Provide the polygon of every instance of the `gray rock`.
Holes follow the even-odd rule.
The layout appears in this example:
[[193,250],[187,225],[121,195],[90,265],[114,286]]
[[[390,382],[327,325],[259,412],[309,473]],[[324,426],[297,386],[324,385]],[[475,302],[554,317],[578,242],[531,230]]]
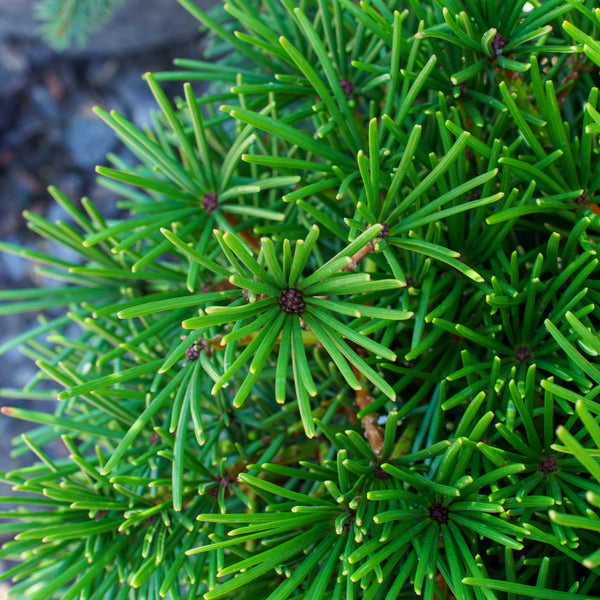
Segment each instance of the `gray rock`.
[[[24,258],[13,254],[2,252],[0,255],[0,263],[3,277],[8,277],[11,281],[19,282],[23,280],[25,275],[30,269],[30,262]],[[23,246],[24,244],[19,239],[14,236],[6,238],[6,242],[16,245]]]
[[82,169],[87,170],[92,169],[98,164],[104,163],[106,154],[115,147],[117,140],[112,130],[103,122],[93,114],[80,113],[74,117],[68,126],[65,137],[66,145],[75,164]]
[[[84,194],[85,179],[84,175],[77,173],[69,172],[60,176],[60,178],[55,178],[54,185],[72,201],[78,204],[78,202]],[[63,215],[58,217],[64,220]],[[48,218],[48,211],[45,216]]]
[[159,108],[151,92],[147,83],[142,79],[141,75],[137,69],[132,68],[120,77],[117,82],[118,87],[117,92],[126,109],[125,113],[135,125],[141,128],[152,125],[151,111],[157,111]]
[[49,92],[47,88],[41,85],[36,85],[29,91],[29,96],[37,111],[43,119],[49,121],[59,119],[59,108],[55,99]]
[[[65,211],[61,205],[53,201],[48,206],[45,214],[45,218],[51,223],[55,223],[58,221],[62,221],[72,225],[73,221],[70,215]],[[63,188],[59,189],[69,197],[69,196]],[[75,198],[69,198],[76,202]]]
[[[27,83],[27,74],[28,64],[26,56],[10,45],[0,41],[0,80],[2,83],[0,86],[0,99],[10,98],[23,90]],[[0,22],[2,17],[0,15]]]

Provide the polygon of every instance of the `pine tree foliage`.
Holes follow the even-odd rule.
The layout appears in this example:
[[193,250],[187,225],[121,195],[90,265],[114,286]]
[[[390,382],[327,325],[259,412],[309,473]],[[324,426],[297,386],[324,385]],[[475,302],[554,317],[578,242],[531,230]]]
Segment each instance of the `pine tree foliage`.
[[[113,155],[111,167],[97,167],[101,184],[118,193],[127,217],[107,221],[89,198],[76,204],[53,187],[49,191],[73,221],[53,223],[26,212],[30,229],[80,253],[74,263],[3,243],[0,248],[36,261],[39,274],[63,283],[61,288],[3,291],[1,313],[42,311],[37,328],[1,346],[0,353],[19,345],[40,369],[24,390],[2,390],[2,396],[59,400],[54,415],[5,406],[4,414],[40,425],[14,442],[16,455],[31,452],[40,460],[33,466],[2,474],[2,481],[23,494],[20,510],[1,513],[0,531],[16,534],[0,555],[20,561],[8,573],[15,596],[34,599],[127,599],[388,600],[420,596],[437,600],[590,599],[600,596],[600,366],[598,250],[600,178],[598,84],[600,13],[592,1],[382,0],[231,1],[207,15],[190,0],[178,0],[211,32],[216,60],[178,59],[174,71],[145,75],[158,104],[151,128],[140,129],[116,112],[96,111],[136,157],[131,164]],[[167,79],[183,82],[182,95],[172,104],[160,88]],[[44,447],[60,439],[68,457],[55,460]],[[194,93],[196,81],[212,81],[208,95]],[[66,336],[75,323],[80,337]]]
[[41,22],[40,30],[46,42],[57,50],[64,50],[73,40],[81,46],[85,45],[89,35],[102,28],[111,17],[113,10],[124,0],[38,0],[34,5],[34,17]]

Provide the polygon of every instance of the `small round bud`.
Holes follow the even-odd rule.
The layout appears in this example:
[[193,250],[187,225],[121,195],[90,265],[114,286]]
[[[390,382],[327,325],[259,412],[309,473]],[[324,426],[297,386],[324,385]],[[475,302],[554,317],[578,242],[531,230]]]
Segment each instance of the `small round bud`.
[[282,310],[288,313],[299,314],[303,313],[305,309],[305,303],[303,299],[303,295],[301,291],[295,288],[285,288],[282,292],[278,302]]
[[553,454],[550,456],[544,456],[541,461],[539,466],[539,470],[546,476],[558,470],[558,466],[556,458]]
[[429,507],[429,515],[431,519],[441,524],[448,522],[449,509],[438,503],[435,503]]
[[341,79],[339,83],[342,90],[344,94],[347,98],[351,96],[353,94],[354,90],[354,86],[351,80],[347,79]]
[[202,205],[205,210],[210,213],[214,212],[218,205],[218,194],[210,192],[205,194],[202,201]]
[[491,43],[491,45],[496,55],[500,54],[502,50],[510,41],[500,33],[496,33]]
[[391,475],[382,469],[381,466],[378,466],[374,469],[373,474],[379,479],[387,479],[391,478]]
[[196,342],[194,342],[191,346],[186,349],[186,357],[188,361],[195,361],[199,358],[199,354],[200,355],[198,346]]
[[531,355],[528,349],[524,346],[520,346],[516,349],[515,354],[515,358],[521,362],[523,362],[527,360]]

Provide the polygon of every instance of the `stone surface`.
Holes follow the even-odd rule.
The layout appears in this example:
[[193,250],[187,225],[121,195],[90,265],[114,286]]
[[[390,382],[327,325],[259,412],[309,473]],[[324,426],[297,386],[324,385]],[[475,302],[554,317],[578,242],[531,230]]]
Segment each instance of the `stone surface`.
[[138,70],[131,68],[119,78],[117,92],[117,94],[124,104],[124,109],[129,113],[134,124],[141,128],[152,125],[151,112],[158,110],[157,104],[146,82],[142,79],[142,75]]
[[117,142],[114,134],[110,128],[93,113],[86,111],[75,116],[68,126],[65,137],[66,147],[74,164],[81,169],[92,169],[97,165],[105,162],[105,155],[113,149]]
[[23,53],[18,51],[9,44],[0,41],[0,81],[2,81],[0,88],[0,99],[5,99],[14,95],[22,91],[25,87],[27,83],[27,71],[28,65],[27,60]]

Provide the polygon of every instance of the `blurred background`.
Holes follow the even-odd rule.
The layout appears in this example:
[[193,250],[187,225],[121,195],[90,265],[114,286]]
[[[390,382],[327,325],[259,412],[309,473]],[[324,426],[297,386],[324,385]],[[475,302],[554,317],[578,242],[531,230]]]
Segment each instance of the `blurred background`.
[[[73,44],[60,53],[53,50],[40,38],[33,10],[34,0],[0,0],[0,240],[24,247],[47,252],[68,260],[72,259],[69,250],[46,242],[28,230],[21,212],[29,210],[50,220],[69,220],[61,208],[52,202],[46,188],[53,184],[77,204],[82,196],[88,196],[107,218],[117,216],[116,196],[97,184],[94,166],[106,163],[105,153],[112,152],[126,158],[132,157],[109,128],[91,111],[94,106],[115,109],[139,126],[150,124],[150,111],[158,108],[141,75],[145,72],[171,69],[174,57],[201,58],[204,41],[198,30],[200,25],[174,0],[124,0],[106,26],[92,36],[84,48]],[[0,289],[26,288],[45,284],[35,273],[33,264],[16,256],[0,252]],[[32,463],[32,455],[10,457],[11,438],[33,427],[29,423],[10,419],[0,413],[0,471],[8,471]],[[21,388],[37,371],[36,366],[16,350],[0,356],[0,388]],[[0,345],[36,324],[36,314],[0,316]],[[54,410],[49,402],[0,398],[0,406],[16,406],[36,410]],[[163,86],[169,96],[182,95],[181,83]],[[0,496],[11,495],[11,487],[0,483]],[[204,10],[216,1],[194,0]],[[0,582],[0,600],[5,597],[8,584]],[[7,568],[8,562],[0,560],[0,573]],[[0,534],[0,544],[10,538]],[[63,452],[57,443],[56,454]],[[9,510],[5,503],[0,510]]]

